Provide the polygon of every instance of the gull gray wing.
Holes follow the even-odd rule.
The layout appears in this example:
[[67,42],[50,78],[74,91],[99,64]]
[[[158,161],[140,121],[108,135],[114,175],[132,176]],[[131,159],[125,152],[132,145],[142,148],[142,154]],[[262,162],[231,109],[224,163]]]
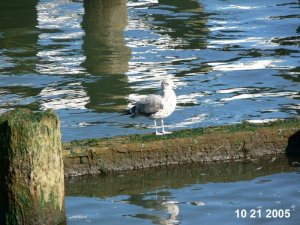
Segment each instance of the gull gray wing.
[[136,110],[137,114],[152,114],[157,112],[163,108],[163,101],[161,96],[157,95],[148,95],[146,98],[142,99],[136,103]]

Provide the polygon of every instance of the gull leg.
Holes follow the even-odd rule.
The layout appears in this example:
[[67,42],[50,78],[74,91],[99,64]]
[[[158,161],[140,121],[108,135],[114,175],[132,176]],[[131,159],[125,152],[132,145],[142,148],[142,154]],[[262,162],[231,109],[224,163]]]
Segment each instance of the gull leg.
[[164,122],[162,118],[161,120],[162,130],[162,134],[171,134],[172,132],[165,131],[164,126]]
[[155,131],[156,135],[161,135],[164,134],[157,131],[157,126],[155,118],[154,121],[155,129],[156,133]]

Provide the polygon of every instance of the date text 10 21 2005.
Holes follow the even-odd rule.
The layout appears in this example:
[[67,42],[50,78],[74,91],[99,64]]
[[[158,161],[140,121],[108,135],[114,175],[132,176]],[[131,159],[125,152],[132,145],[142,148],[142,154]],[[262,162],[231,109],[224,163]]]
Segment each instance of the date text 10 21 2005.
[[291,209],[264,209],[266,210],[260,209],[236,209],[235,212],[236,218],[240,218],[244,219],[247,218],[253,219],[258,218],[273,218],[273,219],[277,218],[281,219],[286,218],[290,218],[291,214]]

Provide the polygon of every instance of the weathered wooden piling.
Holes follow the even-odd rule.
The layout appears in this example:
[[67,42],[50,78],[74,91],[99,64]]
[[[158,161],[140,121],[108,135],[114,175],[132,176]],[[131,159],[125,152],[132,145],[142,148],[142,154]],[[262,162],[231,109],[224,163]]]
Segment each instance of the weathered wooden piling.
[[18,109],[3,114],[0,118],[0,220],[0,224],[9,225],[61,225],[66,223],[65,213],[64,192],[64,178],[60,124],[58,118],[55,113],[51,110],[36,113],[23,109]]

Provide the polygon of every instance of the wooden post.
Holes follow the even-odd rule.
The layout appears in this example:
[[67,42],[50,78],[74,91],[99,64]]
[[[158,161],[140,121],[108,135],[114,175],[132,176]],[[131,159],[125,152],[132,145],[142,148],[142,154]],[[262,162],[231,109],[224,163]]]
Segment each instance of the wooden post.
[[23,109],[18,109],[3,114],[0,118],[0,224],[9,225],[59,225],[66,224],[64,194],[64,179],[60,124],[57,116],[51,109],[44,112],[33,112]]

